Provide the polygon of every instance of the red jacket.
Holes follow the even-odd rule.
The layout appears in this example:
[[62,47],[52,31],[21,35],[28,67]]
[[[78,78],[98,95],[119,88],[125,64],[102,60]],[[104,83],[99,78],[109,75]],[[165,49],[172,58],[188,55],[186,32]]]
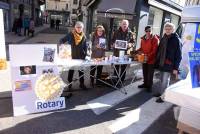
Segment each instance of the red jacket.
[[137,50],[140,51],[142,53],[146,54],[147,56],[147,63],[150,64],[154,64],[155,62],[156,54],[158,46],[159,40],[157,36],[155,35],[150,35],[152,36],[148,39],[145,38],[145,36],[141,37],[141,47]]

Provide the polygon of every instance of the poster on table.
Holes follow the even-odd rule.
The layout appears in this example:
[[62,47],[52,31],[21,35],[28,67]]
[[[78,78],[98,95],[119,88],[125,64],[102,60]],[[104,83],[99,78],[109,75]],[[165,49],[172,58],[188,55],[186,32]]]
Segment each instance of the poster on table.
[[6,56],[6,51],[5,42],[4,27],[3,11],[4,10],[0,9],[0,36],[1,34],[0,39],[0,72],[2,70],[6,70],[7,69]]
[[[62,80],[59,76],[59,73],[57,65],[55,63],[57,59],[56,57],[57,51],[57,45],[46,45],[42,44],[32,45],[28,45],[22,44],[24,45],[10,45],[9,49],[10,51],[11,72],[12,82],[12,92],[13,104],[14,116],[24,115],[32,113],[42,112],[61,109],[65,108],[65,99],[60,96],[63,90],[64,84]],[[19,52],[24,52],[25,57]]]
[[196,51],[198,51],[200,47],[199,39],[200,37],[200,23],[186,23],[184,27],[184,30],[182,36],[182,44],[183,42],[182,51],[182,59],[180,65],[180,75],[181,79],[185,79],[186,78],[188,73],[190,69],[190,65],[189,62],[190,64],[189,57],[189,52]]
[[180,66],[181,73],[181,78],[184,79],[187,77],[187,74],[190,74],[191,82],[190,80],[192,88],[196,88],[200,87],[200,67],[199,63],[200,57],[200,23],[187,23],[186,22],[185,27],[183,34],[182,43],[183,41],[182,54],[182,60]]
[[190,68],[191,80],[192,88],[199,88],[200,86],[200,52],[195,52],[196,51],[192,52],[189,52],[189,56]]

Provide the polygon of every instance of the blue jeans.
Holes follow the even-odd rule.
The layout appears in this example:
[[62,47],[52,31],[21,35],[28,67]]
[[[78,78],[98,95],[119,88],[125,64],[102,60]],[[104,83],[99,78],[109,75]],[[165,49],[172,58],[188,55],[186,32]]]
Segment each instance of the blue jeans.
[[159,93],[162,94],[164,93],[166,89],[169,85],[170,83],[171,73],[169,72],[164,72],[160,71],[160,83],[161,81],[160,85],[160,89]]

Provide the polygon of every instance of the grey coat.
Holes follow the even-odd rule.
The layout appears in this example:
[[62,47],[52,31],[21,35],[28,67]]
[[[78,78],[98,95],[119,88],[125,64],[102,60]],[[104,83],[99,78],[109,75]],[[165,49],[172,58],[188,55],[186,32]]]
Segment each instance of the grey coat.
[[106,38],[103,36],[100,37],[93,35],[92,40],[92,53],[91,58],[101,58],[105,56],[105,49],[101,48],[97,48],[97,46],[96,48],[97,44],[99,44],[99,38]]

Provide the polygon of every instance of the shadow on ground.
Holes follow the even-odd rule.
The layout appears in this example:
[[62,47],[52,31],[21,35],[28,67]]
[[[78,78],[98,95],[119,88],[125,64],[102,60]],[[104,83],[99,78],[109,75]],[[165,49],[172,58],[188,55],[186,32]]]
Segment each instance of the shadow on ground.
[[[114,120],[117,118],[124,116],[121,112],[129,110],[133,110],[143,104],[151,98],[151,95],[148,94],[144,92],[141,92],[137,94],[130,98],[121,105],[111,109],[100,115],[95,115],[91,109],[77,110],[70,109],[70,108],[74,107],[70,104],[68,106],[68,102],[73,100],[66,101],[67,107],[69,110],[59,111],[43,116],[28,120],[24,122],[22,122],[10,128],[0,131],[0,133],[13,134],[18,133],[16,134],[21,133],[38,134],[55,133],[68,131],[78,129],[85,127],[87,127],[109,121]],[[80,94],[76,94],[76,102],[72,105],[76,106],[81,105],[86,105],[84,104],[92,98],[87,99],[83,96],[87,93],[83,91],[81,97]],[[116,110],[120,108],[123,110]],[[131,102],[135,102],[132,105]],[[143,99],[140,98],[142,97]]]
[[141,134],[176,134],[178,133],[178,129],[176,128],[177,124],[177,122],[174,118],[174,116],[173,107],[169,109],[162,115]]

